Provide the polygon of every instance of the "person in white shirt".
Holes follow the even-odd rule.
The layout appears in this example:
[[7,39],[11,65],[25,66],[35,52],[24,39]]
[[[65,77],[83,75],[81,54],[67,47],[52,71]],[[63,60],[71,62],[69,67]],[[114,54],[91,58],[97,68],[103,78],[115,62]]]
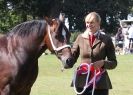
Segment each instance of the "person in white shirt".
[[129,51],[129,44],[128,33],[128,29],[129,29],[127,25],[126,27],[122,27],[122,32],[124,36],[124,43],[123,50],[123,54],[127,54]]
[[129,48],[130,52],[132,52],[133,46],[133,24],[132,24],[129,29],[128,32],[129,44]]

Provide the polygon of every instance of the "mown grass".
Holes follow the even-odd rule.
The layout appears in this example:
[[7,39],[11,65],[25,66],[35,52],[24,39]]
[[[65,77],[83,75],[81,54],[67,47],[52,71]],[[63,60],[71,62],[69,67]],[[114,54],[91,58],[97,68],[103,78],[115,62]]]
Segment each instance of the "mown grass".
[[[35,83],[32,88],[31,94],[29,95],[76,95],[72,87],[70,87],[71,82],[73,75],[74,70],[77,64],[72,69],[66,70],[63,72],[61,72],[61,62],[57,59],[55,55],[50,55],[51,54],[47,55],[42,55],[39,59],[39,74],[37,79]],[[118,65],[116,69],[112,70],[108,70],[109,74],[111,80],[113,85],[113,89],[111,90],[110,91],[110,95],[133,95],[133,55],[117,55]]]

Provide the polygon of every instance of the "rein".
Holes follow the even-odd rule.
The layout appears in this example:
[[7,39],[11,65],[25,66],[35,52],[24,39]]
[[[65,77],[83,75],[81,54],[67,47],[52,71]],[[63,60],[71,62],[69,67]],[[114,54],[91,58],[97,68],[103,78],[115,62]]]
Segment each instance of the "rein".
[[[81,63],[83,64],[79,64],[81,65],[77,68],[79,69],[76,69],[74,74],[73,81],[74,90],[76,94],[83,94],[88,87],[92,84],[93,88],[92,86],[92,94],[90,95],[94,95],[95,85],[96,87],[96,82],[98,77],[106,71],[104,69],[101,73],[100,71],[98,72],[97,73],[95,69],[94,72],[94,77],[92,79],[91,78],[89,82],[90,71],[91,73],[91,67],[93,63],[89,64],[85,63]],[[82,66],[86,66],[87,67],[87,71],[84,73],[81,74],[87,74],[87,75],[86,79],[85,84],[82,91],[80,92],[77,91],[76,86],[76,77],[78,73],[78,72]]]
[[56,48],[56,47],[53,42],[50,32],[50,26],[48,24],[48,33],[52,47],[53,47],[53,50],[57,52],[63,49],[68,47],[71,48],[71,46],[69,45],[64,45],[60,47]]

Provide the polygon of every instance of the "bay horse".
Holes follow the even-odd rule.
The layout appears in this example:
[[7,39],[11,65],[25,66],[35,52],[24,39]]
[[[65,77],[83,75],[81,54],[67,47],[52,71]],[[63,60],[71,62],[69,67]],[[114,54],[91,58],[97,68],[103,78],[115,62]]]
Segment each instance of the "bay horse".
[[6,34],[4,36],[0,37],[0,95],[30,95],[31,89],[37,77],[38,73],[38,59],[46,49],[48,49],[52,52],[54,52],[57,57],[62,61],[64,68],[70,68],[72,67],[74,62],[72,57],[70,45],[69,46],[70,33],[64,24],[60,19],[53,19],[49,21],[47,20],[35,20],[24,22],[15,26],[13,29]]

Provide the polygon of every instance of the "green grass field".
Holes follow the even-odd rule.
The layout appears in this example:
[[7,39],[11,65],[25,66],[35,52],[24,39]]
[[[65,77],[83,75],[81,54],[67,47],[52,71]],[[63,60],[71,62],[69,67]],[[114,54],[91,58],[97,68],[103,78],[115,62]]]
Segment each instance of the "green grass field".
[[[42,55],[39,59],[39,74],[37,79],[35,83],[32,88],[31,94],[29,95],[76,95],[72,87],[70,87],[71,80],[72,80],[74,69],[75,69],[77,64],[71,69],[66,70],[63,72],[61,72],[61,62],[54,56],[56,55],[52,55],[48,54],[50,55]],[[110,90],[110,95],[133,95],[133,55],[117,55],[118,65],[116,69],[112,70],[108,70],[109,74],[111,80],[113,85],[113,88],[114,89]]]

